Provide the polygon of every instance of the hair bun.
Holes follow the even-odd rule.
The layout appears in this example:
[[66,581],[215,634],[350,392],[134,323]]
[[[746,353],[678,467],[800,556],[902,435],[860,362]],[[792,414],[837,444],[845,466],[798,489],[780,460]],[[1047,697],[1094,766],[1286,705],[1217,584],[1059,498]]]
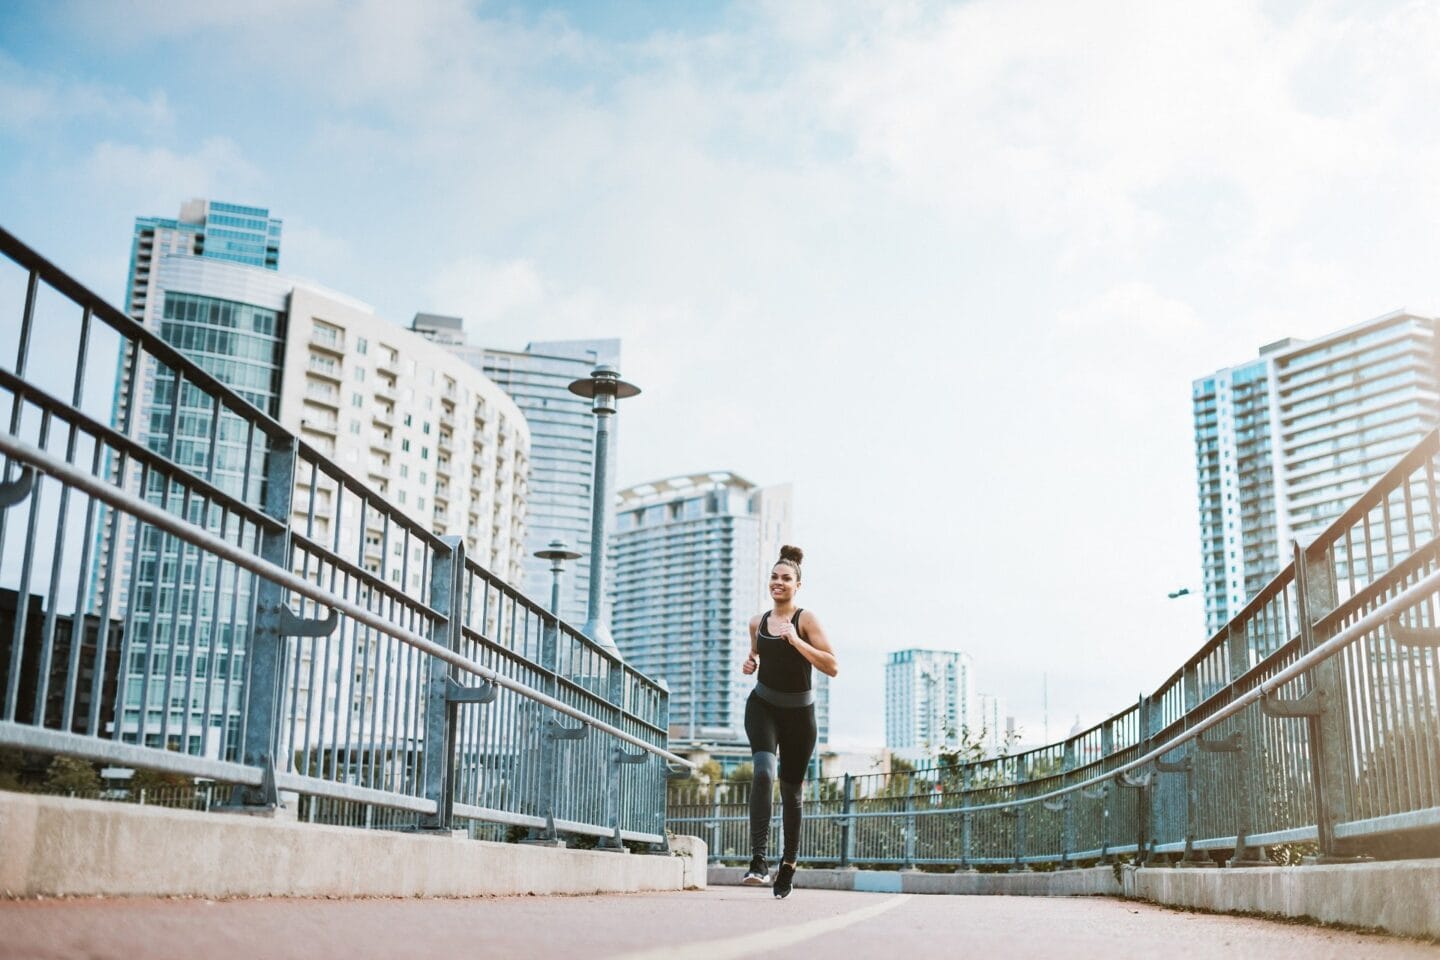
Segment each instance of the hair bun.
[[789,545],[781,546],[779,558],[782,561],[788,561],[799,565],[803,560],[804,553],[802,549],[797,546]]

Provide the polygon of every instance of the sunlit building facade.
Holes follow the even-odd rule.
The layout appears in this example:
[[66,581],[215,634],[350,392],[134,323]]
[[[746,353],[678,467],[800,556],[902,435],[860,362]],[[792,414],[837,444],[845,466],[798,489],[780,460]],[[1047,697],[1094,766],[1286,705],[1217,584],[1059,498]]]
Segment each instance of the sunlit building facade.
[[[749,619],[769,608],[768,571],[781,542],[790,539],[790,485],[759,487],[731,472],[684,475],[632,487],[618,493],[615,531],[611,538],[613,579],[612,630],[618,648],[629,663],[645,674],[665,681],[670,689],[670,734],[678,744],[744,744],[744,703],[754,682],[737,669],[749,652]],[[814,671],[819,742],[828,743],[829,699],[828,677]]]
[[1192,390],[1207,630],[1216,632],[1289,561],[1292,541],[1307,543],[1321,532],[1440,421],[1440,367],[1436,319],[1398,311],[1310,341],[1285,340],[1262,349],[1259,359],[1194,381]]
[[[567,621],[583,623],[587,615],[591,547],[590,540],[594,462],[595,426],[590,401],[568,391],[570,382],[588,378],[599,363],[619,368],[621,347],[619,339],[532,342],[519,352],[469,344],[461,318],[423,313],[415,316],[411,328],[479,369],[510,396],[530,424],[531,438],[526,538],[520,583],[526,595],[547,604],[551,594],[552,574],[549,562],[533,557],[554,540],[561,540],[582,557],[567,565],[561,592],[561,614]],[[616,463],[619,428],[611,421],[609,456]],[[605,503],[613,499],[608,490]]]
[[[176,221],[137,220],[127,301],[132,317],[412,518],[436,534],[463,536],[469,556],[512,581],[521,572],[529,427],[509,397],[475,369],[441,348],[381,318],[360,301],[277,272],[279,224],[258,208],[191,200]],[[101,526],[90,607],[127,623],[119,718],[121,738],[214,757],[235,740],[253,604],[250,577],[217,577],[218,561],[181,550],[174,539],[112,513]],[[258,503],[263,475],[264,442],[226,420],[213,425],[209,405],[195,392],[177,393],[176,377],[164,364],[122,354],[114,418],[116,425],[145,445],[200,473],[227,493]],[[311,473],[297,471],[295,526],[378,574],[381,569],[378,511],[363,528],[327,514],[334,490],[310,490]],[[147,682],[159,663],[195,664],[185,697],[166,699],[162,684]],[[164,487],[152,476],[143,492],[153,503],[166,503]],[[416,561],[404,590],[419,589],[422,565]],[[311,672],[304,668],[296,692],[303,704]],[[388,575],[399,586],[401,564],[391,563]],[[249,489],[241,489],[246,463],[251,464]],[[216,523],[215,512],[194,521]]]

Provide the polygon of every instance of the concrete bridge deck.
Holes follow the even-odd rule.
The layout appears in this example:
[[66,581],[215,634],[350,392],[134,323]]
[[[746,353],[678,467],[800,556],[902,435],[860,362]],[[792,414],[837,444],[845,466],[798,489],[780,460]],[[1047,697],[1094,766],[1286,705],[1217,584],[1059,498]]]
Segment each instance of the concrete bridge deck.
[[775,901],[765,889],[714,887],[704,891],[573,897],[507,897],[460,899],[267,899],[218,901],[197,899],[61,899],[0,901],[0,958],[125,958],[266,958],[306,960],[410,957],[659,958],[895,958],[980,956],[1114,960],[1125,957],[1224,958],[1437,958],[1440,947],[1427,943],[1253,918],[1187,913],[1111,898],[949,897],[798,889],[787,901]]

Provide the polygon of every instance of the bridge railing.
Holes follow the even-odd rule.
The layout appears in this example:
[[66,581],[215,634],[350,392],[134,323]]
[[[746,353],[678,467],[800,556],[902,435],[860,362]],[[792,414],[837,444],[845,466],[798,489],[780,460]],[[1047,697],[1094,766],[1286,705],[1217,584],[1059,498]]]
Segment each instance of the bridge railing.
[[[1440,511],[1436,483],[1440,436],[1432,431],[1308,546],[1294,548],[1294,560],[1154,692],[1097,725],[1066,740],[1014,755],[966,763],[934,763],[900,773],[834,777],[808,783],[803,859],[841,864],[1062,865],[1126,855],[1151,863],[1163,857],[1187,866],[1267,863],[1265,847],[1311,848],[1320,860],[1378,851],[1433,849],[1440,826],[1440,631],[1436,624],[1440,588]],[[673,787],[668,821],[672,830],[706,836],[714,859],[748,859],[748,784]]]
[[473,822],[486,837],[522,827],[537,839],[568,833],[664,846],[664,788],[671,769],[690,765],[667,750],[667,692],[469,557],[460,538],[437,536],[253,405],[267,401],[263,382],[232,390],[211,373],[229,359],[224,342],[197,362],[95,295],[1,229],[0,296],[12,295],[14,309],[0,324],[0,397],[8,402],[8,428],[0,437],[0,745],[235,784],[234,805],[274,805],[284,793],[298,793],[302,817],[437,830]]

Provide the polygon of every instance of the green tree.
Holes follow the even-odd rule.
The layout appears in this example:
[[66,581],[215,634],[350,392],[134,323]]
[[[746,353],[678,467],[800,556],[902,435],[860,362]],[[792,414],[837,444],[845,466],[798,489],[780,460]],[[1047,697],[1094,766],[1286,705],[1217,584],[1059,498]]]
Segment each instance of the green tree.
[[17,749],[8,748],[0,750],[0,789],[7,790],[19,790],[23,789],[24,756],[23,752]]
[[145,769],[136,769],[129,783],[129,789],[132,796],[138,796],[139,791],[144,790],[149,794],[164,790],[174,790],[193,786],[194,782],[190,777],[179,773]]
[[739,765],[732,770],[728,778],[728,782],[738,784],[743,783],[747,784],[752,783],[754,778],[753,765],[748,762]]
[[82,794],[96,792],[102,787],[101,779],[91,763],[77,758],[56,755],[47,769],[45,784],[48,789],[58,792]]
[[694,785],[699,785],[707,782],[712,785],[717,784],[724,779],[722,767],[718,760],[712,757],[699,766],[697,770],[692,773],[689,782]]

